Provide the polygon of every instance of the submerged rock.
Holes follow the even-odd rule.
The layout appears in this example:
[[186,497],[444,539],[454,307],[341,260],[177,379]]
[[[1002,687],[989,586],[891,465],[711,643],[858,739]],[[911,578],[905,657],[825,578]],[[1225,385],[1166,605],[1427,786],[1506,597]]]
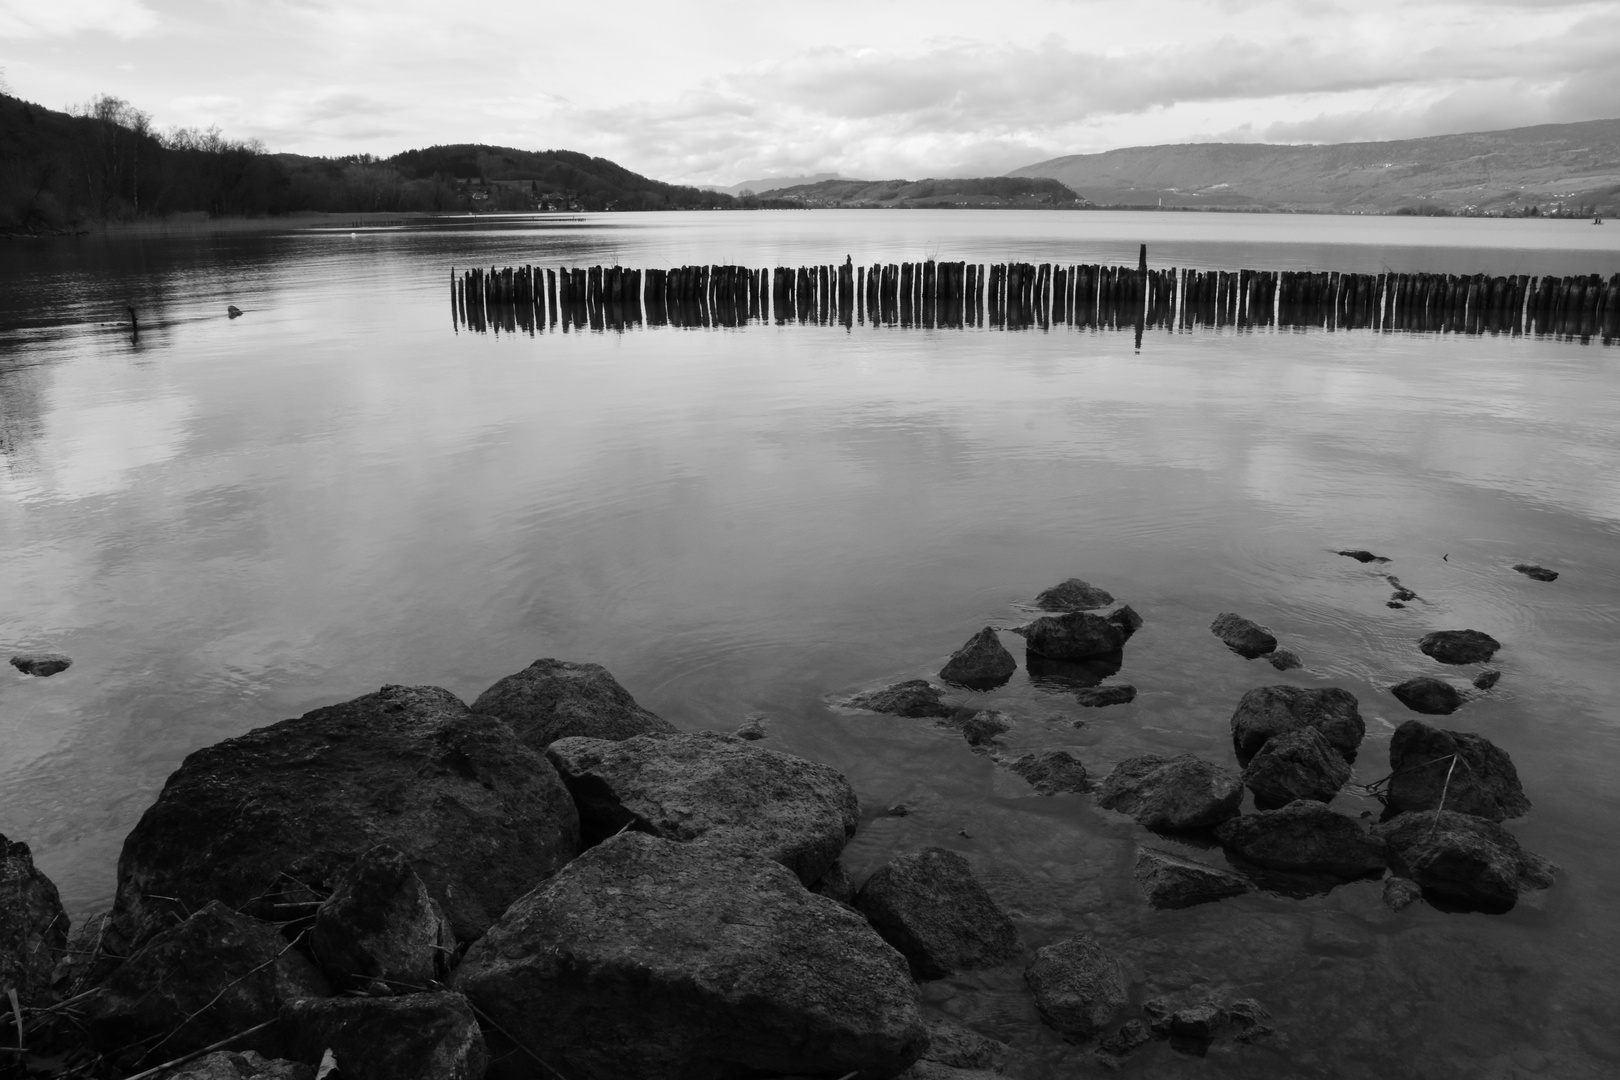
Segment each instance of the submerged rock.
[[935,1016],[925,1019],[930,1042],[922,1060],[958,1069],[995,1069],[1009,1051],[1007,1044],[980,1034],[946,1017]]
[[435,687],[386,686],[378,692],[248,733],[189,754],[125,841],[119,863],[114,917],[137,940],[171,921],[177,911],[196,910],[211,900],[275,920],[285,913],[282,903],[307,904],[321,900],[359,855],[382,842],[403,851],[463,941],[478,937],[509,904],[566,863],[578,849],[578,818],[573,801],[547,759],[524,746],[504,722],[471,712],[449,692]]
[[1036,685],[1057,690],[1094,688],[1121,670],[1124,654],[1117,652],[1084,660],[1055,660],[1026,649],[1025,665],[1030,681]]
[[1513,566],[1514,570],[1535,580],[1545,582],[1551,582],[1557,580],[1559,574],[1555,571],[1537,565],[1520,563]]
[[989,746],[996,737],[1011,730],[1012,725],[1003,713],[995,710],[983,710],[974,714],[962,723],[962,733],[967,742],[973,746]]
[[1376,555],[1366,550],[1355,549],[1338,551],[1337,554],[1355,559],[1359,562],[1366,563],[1377,562],[1381,563],[1390,562],[1388,558]]
[[396,994],[446,980],[455,950],[454,936],[446,918],[402,852],[387,844],[368,849],[337,879],[332,895],[318,908],[310,939],[311,950],[326,976],[340,989]]
[[1452,685],[1436,678],[1425,676],[1410,679],[1391,688],[1391,693],[1406,706],[1416,712],[1434,715],[1447,715],[1457,710],[1463,703],[1463,697]]
[[1445,809],[1498,821],[1523,815],[1532,806],[1522,789],[1515,767],[1506,752],[1480,735],[1434,728],[1418,720],[1409,720],[1398,726],[1391,740],[1389,753],[1392,774],[1385,794],[1390,807],[1397,811]]
[[1246,766],[1269,738],[1308,726],[1318,729],[1348,762],[1353,762],[1365,732],[1356,697],[1341,688],[1307,688],[1284,685],[1251,688],[1240,700],[1231,719],[1234,750],[1240,765]]
[[1128,1000],[1125,969],[1123,964],[1087,935],[1082,935],[1039,949],[1025,973],[1026,982],[1031,989],[1039,1017],[1069,1042],[1087,1041],[1098,1036]]
[[1024,636],[1028,650],[1053,660],[1082,660],[1108,656],[1121,650],[1127,636],[1118,622],[1084,611],[1040,617],[1018,631]]
[[1308,799],[1330,802],[1352,775],[1352,769],[1339,752],[1317,728],[1307,726],[1269,738],[1245,767],[1243,775],[1245,784],[1254,794],[1257,806],[1267,809],[1283,806],[1297,799]]
[[995,628],[986,626],[952,655],[939,674],[945,681],[975,689],[992,689],[1005,684],[1016,670],[1016,662],[1012,654],[1000,644]]
[[1114,597],[1106,591],[1077,578],[1071,578],[1040,593],[1036,600],[1036,606],[1043,610],[1055,612],[1071,612],[1106,608],[1114,603]]
[[468,1000],[460,993],[439,991],[384,997],[305,999],[290,1002],[280,1010],[281,1027],[294,1057],[317,1062],[329,1050],[344,1080],[482,1080],[489,1060],[484,1039]]
[[1012,958],[1018,950],[1017,929],[975,878],[965,858],[943,848],[933,847],[899,856],[873,874],[858,893],[854,903],[881,936],[907,958],[916,979],[936,979],[957,971],[998,966]]
[[1494,687],[1501,678],[1501,672],[1493,669],[1488,669],[1479,673],[1471,683],[1478,690],[1485,691]]
[[1011,770],[1026,779],[1039,794],[1046,796],[1089,791],[1087,771],[1083,763],[1064,750],[1040,752],[1022,756],[1008,766]]
[[740,858],[631,831],[593,848],[511,907],[485,938],[471,946],[455,984],[506,1033],[570,1080],[701,1077],[723,1080],[766,1074],[893,1076],[919,1058],[928,1041],[907,964],[856,912],[804,888],[791,872],[768,859]]
[[[275,1018],[282,1004],[295,998],[328,996],[331,990],[322,975],[272,925],[239,914],[213,901],[180,924],[158,934],[134,952],[81,1006],[84,1019],[97,1045],[111,1051],[139,1042],[162,1040],[158,1062],[209,1045]],[[240,1045],[275,1056],[282,1043],[274,1026]]]
[[1515,837],[1499,824],[1474,815],[1445,810],[1404,813],[1374,828],[1373,833],[1387,846],[1391,866],[1401,875],[1415,881],[1427,898],[1437,898],[1451,905],[1490,912],[1501,912],[1513,908],[1522,890],[1550,888],[1556,871],[1549,861],[1522,850]]
[[1137,692],[1136,687],[1128,684],[1122,684],[1079,689],[1075,695],[1077,702],[1084,707],[1097,708],[1133,702]]
[[1135,1050],[1152,1041],[1153,1036],[1148,1024],[1138,1019],[1125,1021],[1118,1030],[1101,1040],[1094,1052],[1095,1057],[1105,1068],[1118,1069],[1123,1063],[1123,1059]]
[[1134,875],[1147,903],[1156,909],[1180,909],[1236,896],[1250,891],[1251,883],[1239,875],[1153,848],[1144,847],[1139,850],[1135,864]]
[[38,677],[48,677],[65,670],[71,666],[73,662],[71,658],[64,654],[51,652],[36,652],[11,655],[9,663],[22,673]]
[[1410,879],[1398,876],[1392,876],[1386,879],[1381,896],[1383,902],[1390,910],[1400,912],[1421,898],[1422,891],[1420,886]]
[[1211,631],[1231,650],[1248,659],[1253,659],[1271,652],[1277,648],[1277,639],[1267,630],[1250,620],[1233,613],[1220,613],[1211,625]]
[[1297,873],[1326,874],[1349,880],[1382,870],[1386,862],[1382,839],[1371,833],[1361,821],[1343,815],[1314,800],[1299,800],[1279,809],[1263,811],[1231,819],[1218,828],[1215,834],[1225,848],[1251,863],[1270,869]]
[[1286,649],[1278,648],[1267,656],[1267,660],[1276,670],[1283,671],[1302,668],[1303,662],[1296,652]]
[[850,707],[911,718],[934,717],[951,717],[956,709],[944,701],[942,691],[921,679],[902,682],[877,691],[855,696],[848,701]]
[[1419,647],[1422,652],[1441,663],[1456,665],[1488,662],[1501,646],[1497,640],[1482,632],[1470,629],[1431,632],[1419,640]]
[[0,994],[14,988],[25,1005],[39,1005],[52,986],[54,970],[69,940],[69,922],[55,885],[34,866],[29,845],[0,836]]
[[253,1051],[238,1052],[221,1050],[191,1061],[173,1071],[164,1074],[163,1080],[314,1080],[315,1069],[304,1063],[281,1059],[268,1059]]
[[602,665],[541,658],[523,670],[495,682],[473,702],[472,711],[496,717],[510,724],[524,743],[539,753],[557,739],[575,736],[619,740],[647,734],[676,733],[678,728],[638,704]]
[[1157,755],[1141,755],[1119,763],[1104,780],[1095,797],[1098,806],[1128,814],[1146,828],[1168,831],[1196,829],[1215,825],[1239,813],[1243,790],[1241,778],[1234,772],[1190,755],[1169,758]]
[[665,736],[643,736],[621,741],[572,738],[555,741],[546,753],[577,802],[585,841],[594,843],[627,828],[672,840],[702,845],[733,854],[763,856],[785,865],[809,885],[826,873],[856,829],[859,816],[858,798],[846,778],[834,768],[711,732]]

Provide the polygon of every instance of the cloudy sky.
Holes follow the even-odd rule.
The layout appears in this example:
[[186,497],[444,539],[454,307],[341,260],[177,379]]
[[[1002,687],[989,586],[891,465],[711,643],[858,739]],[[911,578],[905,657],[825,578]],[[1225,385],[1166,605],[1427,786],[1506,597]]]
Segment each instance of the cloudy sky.
[[165,127],[219,125],[229,136],[261,138],[271,149],[316,154],[387,153],[432,143],[469,142],[584,150],[661,179],[718,184],[823,171],[870,178],[992,174],[1054,156],[1151,143],[1217,140],[1311,142],[1375,139],[1620,116],[1620,3],[1553,0],[1297,0],[1288,4],[1261,0],[822,0],[794,5],[761,0],[569,2],[542,0],[0,0],[0,66],[13,94],[59,108],[104,92],[127,98]]

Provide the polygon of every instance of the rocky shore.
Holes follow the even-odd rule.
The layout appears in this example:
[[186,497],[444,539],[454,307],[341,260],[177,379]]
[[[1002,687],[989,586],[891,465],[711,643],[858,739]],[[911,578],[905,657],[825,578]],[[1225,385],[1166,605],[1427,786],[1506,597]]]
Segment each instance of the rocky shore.
[[[859,881],[839,859],[863,818],[855,790],[837,769],[761,746],[769,731],[757,716],[733,733],[683,732],[643,707],[602,666],[546,658],[494,684],[469,705],[441,688],[392,686],[194,751],[176,770],[123,844],[113,907],[71,929],[54,885],[35,868],[27,845],[0,837],[0,966],[19,1042],[0,1065],[21,1075],[190,1080],[505,1080],[666,1080],[795,1077],[948,1080],[1018,1074],[1008,1048],[926,1009],[919,984],[960,972],[1014,965],[1042,1023],[1108,1068],[1157,1038],[1189,1053],[1266,1038],[1275,1026],[1263,1002],[1208,994],[1147,1001],[1131,1016],[1134,959],[1080,931],[1035,949],[959,853],[935,846],[900,853]],[[914,678],[839,700],[842,708],[960,729],[967,751],[987,754],[1045,798],[1085,798],[1141,829],[1133,875],[1145,906],[1169,911],[1264,892],[1297,897],[1376,877],[1394,911],[1423,899],[1444,911],[1503,912],[1557,874],[1501,824],[1530,809],[1508,753],[1478,735],[1407,720],[1390,741],[1388,776],[1361,786],[1351,780],[1366,729],[1355,696],[1336,686],[1257,685],[1232,704],[1230,763],[1183,754],[1138,754],[1094,776],[1067,750],[1002,758],[997,737],[1029,719],[953,704],[949,689]],[[1130,705],[1135,687],[1100,685],[1145,621],[1107,592],[1074,578],[1040,595],[1028,625],[976,631],[939,672],[949,687],[993,690],[1018,668],[1001,635],[1023,638],[1026,668],[1069,672],[1078,705]],[[1476,630],[1429,634],[1413,650],[1448,665],[1486,662],[1503,646]],[[1211,629],[1245,660],[1277,652],[1276,637],[1245,618],[1222,612]],[[1431,675],[1396,686],[1394,697],[1418,713],[1436,714]],[[1385,803],[1381,820],[1350,816],[1329,805],[1349,787]],[[1198,851],[1224,851],[1225,866],[1196,857]]]

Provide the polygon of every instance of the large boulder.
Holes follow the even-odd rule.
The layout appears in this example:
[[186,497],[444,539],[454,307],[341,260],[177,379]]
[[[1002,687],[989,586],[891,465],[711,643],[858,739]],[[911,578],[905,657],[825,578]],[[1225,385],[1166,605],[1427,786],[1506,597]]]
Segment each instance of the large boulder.
[[1432,632],[1419,640],[1419,647],[1422,652],[1441,663],[1456,665],[1488,662],[1501,646],[1497,640],[1482,632],[1470,629]]
[[1423,676],[1410,679],[1391,688],[1391,693],[1406,706],[1416,712],[1432,715],[1446,715],[1456,711],[1463,703],[1464,699],[1459,691],[1449,683],[1432,677]]
[[1071,578],[1040,593],[1036,599],[1036,606],[1042,610],[1062,613],[1106,608],[1114,603],[1114,597],[1109,593],[1078,578]]
[[539,753],[557,739],[576,736],[615,740],[650,734],[678,732],[676,727],[638,704],[602,665],[541,658],[523,670],[497,681],[476,699],[471,710],[506,721],[525,744]]
[[987,626],[977,633],[963,646],[953,653],[939,674],[943,680],[973,689],[986,690],[1004,685],[1016,670],[1016,659],[1000,642],[995,629]]
[[1234,613],[1220,613],[1212,623],[1210,629],[1231,650],[1248,659],[1253,659],[1271,652],[1277,648],[1277,639],[1269,631],[1250,620]]
[[1297,799],[1312,799],[1329,802],[1350,778],[1353,771],[1342,755],[1319,730],[1313,727],[1303,727],[1268,739],[1243,770],[1244,783],[1254,794],[1257,806],[1267,809],[1283,806]]
[[119,860],[115,918],[136,940],[213,900],[270,919],[284,918],[293,905],[320,902],[359,855],[381,842],[403,851],[462,941],[478,937],[511,902],[565,864],[578,850],[578,818],[572,799],[547,760],[520,742],[505,722],[470,712],[455,696],[437,687],[386,686],[376,693],[306,714],[194,752],[186,758],[126,840]]
[[702,845],[733,854],[762,856],[780,862],[810,885],[827,871],[857,829],[859,801],[847,779],[836,769],[721,734],[702,732],[669,736],[643,736],[618,742],[581,738],[559,739],[546,751],[577,803],[586,842],[596,842],[629,827],[665,839]]
[[32,652],[12,655],[9,661],[19,672],[38,677],[48,677],[65,670],[71,666],[73,662],[71,658],[65,654],[50,652]]
[[882,689],[853,697],[848,702],[849,707],[912,718],[937,717],[952,717],[956,710],[944,700],[941,690],[924,680],[918,679],[898,683]]
[[1441,809],[1475,815],[1495,821],[1521,816],[1530,810],[1531,802],[1525,795],[1514,766],[1507,753],[1488,740],[1476,734],[1438,729],[1418,720],[1409,720],[1398,726],[1391,740],[1389,752],[1392,775],[1385,794],[1390,807],[1397,811]]
[[34,866],[29,845],[0,836],[0,993],[13,988],[25,1004],[44,1005],[39,999],[51,989],[54,969],[68,942],[69,923],[55,885]]
[[326,976],[339,988],[388,994],[425,988],[448,977],[450,958],[454,955],[455,941],[448,921],[403,853],[389,845],[379,845],[362,854],[338,879],[332,895],[318,908],[310,939],[311,949]]
[[1360,821],[1338,813],[1319,801],[1299,800],[1279,809],[1260,812],[1230,819],[1216,830],[1217,837],[1228,850],[1251,863],[1268,869],[1352,879],[1383,870],[1386,863],[1383,842]]
[[1128,1000],[1126,971],[1122,963],[1089,937],[1082,935],[1039,949],[1025,973],[1040,1018],[1067,1040],[1078,1042],[1097,1037]]
[[1374,834],[1386,845],[1391,866],[1397,873],[1418,883],[1426,897],[1459,907],[1498,913],[1512,908],[1523,890],[1548,888],[1554,881],[1555,868],[1546,860],[1523,850],[1513,835],[1499,824],[1474,815],[1445,810],[1404,813],[1374,828]]
[[1234,749],[1240,765],[1246,766],[1269,738],[1308,726],[1318,729],[1348,762],[1353,762],[1365,732],[1356,697],[1341,688],[1306,688],[1287,685],[1271,685],[1251,689],[1241,698],[1231,719]]
[[1158,755],[1141,755],[1119,763],[1103,781],[1096,795],[1096,805],[1128,814],[1145,827],[1163,832],[1211,827],[1239,813],[1243,791],[1241,776],[1232,771],[1190,755],[1169,758]]
[[1083,660],[1119,653],[1128,637],[1118,622],[1083,610],[1059,615],[1040,617],[1017,631],[1024,636],[1028,650],[1053,660]]
[[997,966],[1009,960],[1018,950],[1017,931],[1008,917],[978,882],[965,858],[944,848],[931,847],[897,857],[871,875],[853,901],[881,936],[907,958],[916,979],[942,978],[954,971]]
[[782,1074],[893,1076],[918,1059],[928,1040],[906,962],[851,909],[809,891],[781,865],[627,831],[586,852],[553,878],[514,904],[485,937],[470,948],[455,983],[504,1032],[570,1080],[676,1080],[699,1076],[716,1080]]
[[1248,880],[1236,874],[1153,848],[1144,847],[1139,850],[1134,869],[1134,876],[1149,906],[1159,909],[1180,909],[1240,895],[1252,890]]
[[[159,1062],[204,1047],[274,1019],[283,1003],[297,998],[329,996],[327,980],[271,925],[237,913],[218,902],[208,903],[182,923],[158,934],[134,952],[79,1006],[95,1043],[110,1051],[146,1041],[146,1057]],[[279,1057],[280,1040],[274,1026],[240,1047]]]
[[289,1002],[280,1011],[280,1027],[292,1057],[317,1064],[329,1050],[344,1080],[483,1080],[488,1061],[487,1047],[472,1009],[463,994],[440,991],[385,997],[306,999]]
[[1040,795],[1051,796],[1069,793],[1079,793],[1089,790],[1087,772],[1083,763],[1066,751],[1054,750],[1024,755],[1011,763],[1008,767],[1026,780]]

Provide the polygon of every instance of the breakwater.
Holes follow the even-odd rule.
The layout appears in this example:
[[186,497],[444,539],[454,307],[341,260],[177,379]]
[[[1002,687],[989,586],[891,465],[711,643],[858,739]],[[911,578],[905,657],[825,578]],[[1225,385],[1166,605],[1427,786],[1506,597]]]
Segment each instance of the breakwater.
[[690,265],[663,269],[614,266],[476,268],[450,272],[453,325],[478,332],[619,331],[640,326],[711,328],[763,323],[922,328],[1050,329],[1061,326],[1135,330],[1264,327],[1551,336],[1610,344],[1620,338],[1620,276],[1484,275],[1149,268],[1144,247],[1138,265],[918,262],[755,268],[727,265]]

